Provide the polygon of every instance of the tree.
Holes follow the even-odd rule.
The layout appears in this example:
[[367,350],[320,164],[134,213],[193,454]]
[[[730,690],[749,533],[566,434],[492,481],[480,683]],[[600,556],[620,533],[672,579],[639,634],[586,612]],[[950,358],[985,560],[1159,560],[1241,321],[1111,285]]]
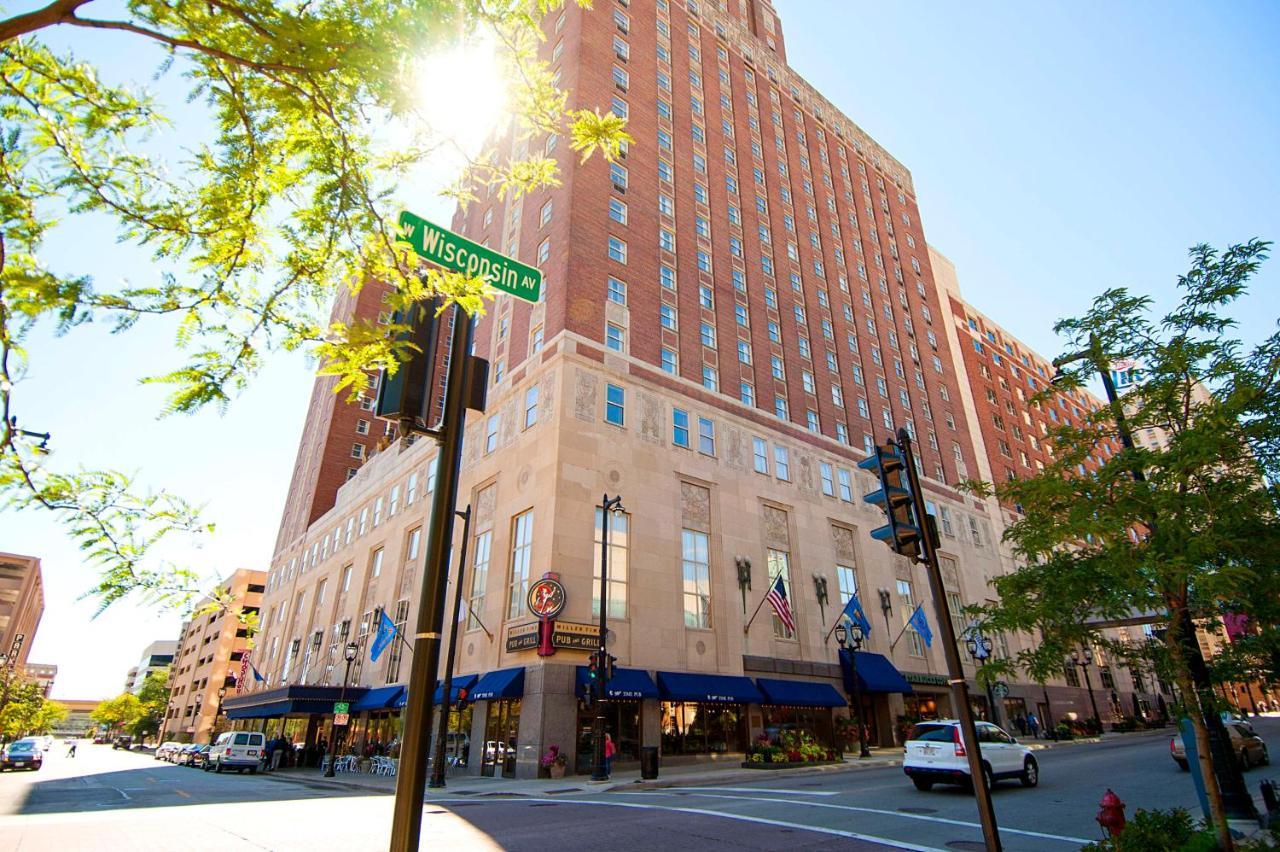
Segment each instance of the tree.
[[127,729],[136,724],[143,714],[142,705],[137,695],[129,692],[125,692],[115,697],[101,702],[90,714],[91,719],[111,731],[121,731]]
[[148,673],[137,695],[139,702],[139,713],[137,719],[129,725],[130,732],[141,742],[148,736],[156,734],[159,730],[167,709],[170,695],[169,678],[169,667]]
[[48,734],[57,723],[67,716],[67,710],[65,706],[45,698],[43,689],[39,684],[19,678],[6,670],[4,691],[5,699],[0,710],[0,738],[9,741],[23,737]]
[[[148,560],[153,545],[176,534],[203,535],[214,529],[189,502],[164,491],[143,492],[127,473],[53,468],[46,435],[18,427],[21,381],[32,354],[25,345],[33,325],[50,321],[63,333],[91,320],[107,320],[118,333],[156,317],[175,320],[181,361],[144,380],[169,386],[168,413],[227,405],[275,351],[307,348],[353,393],[363,389],[370,370],[396,368],[410,353],[395,339],[403,324],[328,324],[323,314],[338,289],[377,280],[395,285],[388,309],[410,309],[434,293],[478,313],[491,290],[479,277],[420,270],[396,238],[394,188],[453,142],[417,121],[415,81],[423,54],[471,47],[482,38],[499,45],[519,139],[539,143],[552,134],[568,133],[573,151],[613,158],[629,138],[616,115],[572,107],[539,53],[542,17],[560,10],[563,0],[350,0],[342,3],[276,3],[266,0],[128,0],[120,17],[98,17],[94,0],[55,0],[0,21],[0,338],[0,494],[13,508],[54,510],[101,576],[93,593],[104,607],[131,593],[162,603],[187,602],[199,580],[187,567]],[[159,72],[182,75],[195,108],[204,108],[210,132],[188,126],[170,128],[156,100],[138,88],[108,83],[96,69],[47,46],[50,31],[88,29],[119,39],[122,51],[158,46],[167,53]],[[42,241],[61,219],[103,214],[116,222],[120,238],[154,253],[155,279],[106,289],[83,271],[57,273],[43,261]],[[480,183],[513,195],[557,183],[558,162],[533,143],[520,158],[484,152],[470,160],[452,193],[464,204]],[[154,151],[167,129],[189,155],[171,164]]]
[[[1064,648],[1093,639],[1090,623],[1154,612],[1166,626],[1162,659],[1189,705],[1220,843],[1230,849],[1220,792],[1210,763],[1205,724],[1217,711],[1211,683],[1204,672],[1192,625],[1196,619],[1216,619],[1223,609],[1270,617],[1277,607],[1274,556],[1280,547],[1275,482],[1280,449],[1280,333],[1249,348],[1232,336],[1234,324],[1225,313],[1247,290],[1247,283],[1265,257],[1270,243],[1255,240],[1220,252],[1202,244],[1191,249],[1191,269],[1179,278],[1180,302],[1164,316],[1153,320],[1151,299],[1118,288],[1105,291],[1082,317],[1060,321],[1055,327],[1072,349],[1084,349],[1088,356],[1071,364],[1037,403],[1090,382],[1112,357],[1134,359],[1143,377],[1120,401],[1059,428],[1050,436],[1054,461],[1036,476],[976,488],[1022,508],[1024,514],[1008,527],[1005,537],[1026,565],[994,581],[1000,602],[981,609],[985,628],[1042,632],[1045,642],[1018,658],[1022,667],[1042,673],[1061,666]],[[1160,428],[1168,435],[1167,448],[1137,445],[1109,456],[1098,449],[1122,424],[1134,433]],[[1082,463],[1091,458],[1100,464],[1094,474],[1084,475]]]

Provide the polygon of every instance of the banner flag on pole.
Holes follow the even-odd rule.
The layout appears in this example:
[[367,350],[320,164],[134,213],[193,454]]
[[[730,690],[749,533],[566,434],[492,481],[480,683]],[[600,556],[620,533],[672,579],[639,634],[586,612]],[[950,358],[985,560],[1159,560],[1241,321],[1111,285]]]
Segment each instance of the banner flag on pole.
[[775,613],[791,633],[795,633],[795,620],[788,599],[782,574],[780,572],[766,597]]
[[847,618],[862,629],[864,636],[869,636],[871,632],[871,625],[860,602],[859,597],[855,591],[846,604],[841,614],[841,617]]
[[923,609],[923,604],[919,604],[908,621],[909,625],[921,636],[927,647],[931,647],[932,637],[932,632],[928,624],[926,616]]
[[381,610],[379,622],[374,641],[371,646],[371,662],[377,662],[378,658],[395,637],[396,633],[395,625],[387,615],[385,610]]

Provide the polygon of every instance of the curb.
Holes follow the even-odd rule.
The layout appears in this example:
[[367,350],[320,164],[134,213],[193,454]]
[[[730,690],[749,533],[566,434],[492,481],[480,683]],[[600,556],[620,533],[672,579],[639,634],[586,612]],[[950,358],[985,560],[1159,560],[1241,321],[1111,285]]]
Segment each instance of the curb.
[[662,778],[651,780],[640,780],[612,785],[602,792],[620,792],[677,787],[712,786],[729,782],[749,780],[766,780],[770,778],[788,777],[857,771],[861,770],[899,766],[902,762],[901,757],[874,757],[869,759],[839,764],[808,767],[798,767],[767,771],[761,770],[739,769],[715,777],[701,776],[686,779],[676,778]]

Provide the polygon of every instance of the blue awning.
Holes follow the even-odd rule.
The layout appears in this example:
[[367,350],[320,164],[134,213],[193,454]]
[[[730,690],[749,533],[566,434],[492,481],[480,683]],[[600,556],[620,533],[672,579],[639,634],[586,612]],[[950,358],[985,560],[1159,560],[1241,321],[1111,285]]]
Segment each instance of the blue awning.
[[290,712],[292,702],[286,700],[250,707],[225,710],[226,717],[230,719],[259,718],[273,718],[282,716]]
[[[456,675],[452,678],[451,703],[469,700],[470,691],[478,679],[478,675],[474,674]],[[443,681],[439,681],[434,692],[433,703],[437,705],[442,704],[444,699]]]
[[351,703],[351,712],[371,711],[400,706],[397,702],[405,692],[405,687],[400,684],[370,689],[358,701]]
[[758,678],[756,682],[764,695],[766,704],[812,707],[835,707],[846,706],[847,702],[833,686],[822,682],[782,680]]
[[657,672],[657,684],[660,696],[663,700],[714,703],[761,703],[764,697],[748,677],[685,673]]
[[481,676],[469,692],[467,697],[469,701],[510,699],[523,697],[524,667],[517,667],[485,673]]
[[[650,675],[645,670],[617,668],[610,679],[607,692],[610,699],[637,699],[658,698],[659,692]],[[587,695],[589,679],[589,669],[585,666],[577,666],[576,671],[576,683],[577,693],[581,698]]]
[[912,693],[912,687],[888,659],[882,655],[869,652],[852,652],[842,648],[839,653],[846,692],[854,693],[853,668],[851,664],[852,654],[856,654],[856,672],[860,687],[863,692],[879,693]]

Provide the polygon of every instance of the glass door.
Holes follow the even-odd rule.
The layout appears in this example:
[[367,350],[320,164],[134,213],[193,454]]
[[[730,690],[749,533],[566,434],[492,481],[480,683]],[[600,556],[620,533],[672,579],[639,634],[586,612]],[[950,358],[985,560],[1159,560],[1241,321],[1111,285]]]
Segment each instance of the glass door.
[[521,703],[520,699],[489,702],[486,718],[485,733],[485,741],[482,753],[481,775],[491,777],[499,774],[503,777],[515,778],[516,751]]

